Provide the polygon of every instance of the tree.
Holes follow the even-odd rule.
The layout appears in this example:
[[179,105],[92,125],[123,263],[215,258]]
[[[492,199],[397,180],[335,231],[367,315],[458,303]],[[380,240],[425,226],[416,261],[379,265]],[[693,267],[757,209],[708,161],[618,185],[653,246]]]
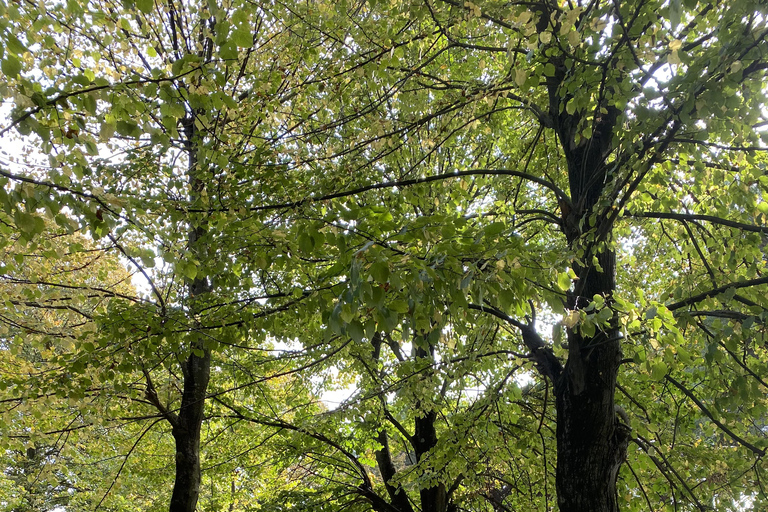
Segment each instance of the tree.
[[[285,433],[284,470],[301,476],[287,494],[296,506],[319,503],[399,512],[538,506],[549,508],[553,486],[560,511],[617,511],[620,497],[637,498],[629,507],[735,507],[746,498],[758,506],[766,499],[760,483],[765,446],[764,347],[765,122],[766,29],[760,3],[638,2],[462,2],[440,1],[182,6],[173,3],[108,5],[10,6],[2,13],[25,37],[4,32],[3,72],[12,78],[4,92],[17,106],[7,127],[39,137],[51,163],[46,177],[2,170],[15,187],[2,189],[4,207],[28,241],[40,233],[39,211],[46,206],[62,225],[73,218],[96,239],[108,240],[151,284],[151,305],[117,305],[101,319],[103,331],[128,346],[142,347],[130,367],[143,373],[147,400],[171,426],[176,448],[176,482],[170,510],[195,510],[200,486],[200,438],[207,402],[213,414]],[[359,386],[358,398],[336,411],[318,411],[315,404],[263,413],[248,396],[210,386],[214,358],[267,347],[267,337],[303,345],[303,353],[268,363],[262,376],[245,367],[241,390],[279,375],[326,375],[336,369]],[[157,375],[167,371],[180,388],[157,393]],[[551,339],[540,328],[548,317],[555,325]],[[92,19],[112,30],[107,40]],[[123,156],[102,159],[107,147]],[[157,256],[169,265],[152,271]]]
[[[264,251],[254,254],[241,240],[260,234],[255,222],[235,222],[239,209],[212,216],[198,209],[223,200],[235,185],[237,201],[257,201],[279,183],[270,183],[260,192],[240,189],[244,170],[263,167],[272,123],[261,123],[289,85],[279,57],[281,41],[288,34],[268,11],[252,12],[243,5],[223,7],[157,5],[130,2],[122,6],[99,4],[12,5],[5,9],[3,71],[11,80],[2,92],[20,96],[9,128],[40,137],[42,154],[48,155],[48,172],[32,175],[3,171],[4,178],[19,186],[2,189],[2,199],[8,214],[15,218],[23,239],[31,241],[40,233],[42,208],[62,226],[85,230],[94,240],[108,240],[108,249],[121,255],[144,277],[151,293],[148,297],[129,297],[100,317],[101,348],[118,341],[125,357],[122,371],[140,371],[145,377],[145,399],[170,426],[176,447],[176,476],[170,509],[192,511],[197,503],[201,479],[200,438],[211,368],[211,354],[220,339],[207,332],[232,330],[262,309],[256,301],[243,309],[240,302],[250,293],[264,295],[260,282],[237,282],[236,276],[265,261]],[[158,394],[156,373],[166,370],[182,384],[178,390],[169,385],[166,398]],[[151,273],[156,258],[163,258],[171,270]],[[9,25],[23,32],[22,39],[10,32]],[[214,327],[203,323],[215,311]],[[250,255],[234,261],[232,257],[246,250]],[[217,226],[235,228],[225,233]],[[105,29],[117,35],[103,37]]]
[[[723,382],[739,382],[741,400],[762,411],[753,368],[764,366],[764,353],[752,347],[751,334],[737,341],[745,320],[749,330],[765,307],[758,291],[763,284],[761,233],[765,32],[758,4],[592,3],[582,5],[418,2],[304,15],[336,41],[345,41],[339,52],[324,55],[330,68],[343,58],[353,81],[341,70],[343,78],[315,101],[337,99],[355,112],[346,111],[319,152],[331,168],[373,174],[388,182],[370,187],[394,189],[413,215],[381,196],[364,200],[358,188],[327,197],[349,196],[350,228],[369,238],[351,260],[347,291],[328,320],[332,328],[356,339],[375,340],[377,330],[407,332],[420,322],[414,340],[413,360],[445,361],[444,328],[454,327],[460,320],[433,320],[468,299],[455,291],[467,289],[473,280],[476,294],[465,308],[493,316],[517,329],[540,374],[551,381],[557,412],[557,487],[559,510],[616,510],[616,482],[631,439],[670,480],[671,490],[656,493],[663,504],[681,497],[701,508],[721,496],[700,500],[669,460],[655,453],[662,440],[631,434],[645,428],[616,412],[615,391],[622,388],[639,413],[652,423],[647,402],[636,402],[635,393],[649,379],[662,381],[661,398],[700,410],[689,432],[696,435],[704,419],[721,429],[727,441],[714,444],[727,450],[731,442],[755,457],[742,470],[758,481],[765,433],[732,402],[724,410]],[[487,203],[471,212],[503,221],[482,227],[498,253],[481,258],[473,249],[457,255],[456,220],[443,217],[457,211],[444,195],[435,198],[425,184],[412,200],[403,189],[464,175],[513,176],[515,182],[480,188]],[[540,286],[519,290],[490,276],[507,246],[493,240],[493,231],[517,233],[535,243],[509,249],[528,272],[523,278]],[[416,450],[432,454],[437,446],[436,416],[442,408],[413,397],[408,403],[417,410],[411,430],[389,421]],[[567,332],[567,355],[564,365],[528,320],[543,305],[565,315],[559,329]],[[631,263],[646,247],[662,248],[675,267],[655,266],[638,289],[635,277],[617,264],[617,254]],[[423,510],[448,510],[451,481],[444,476],[416,483]],[[714,380],[691,354],[706,353],[711,364],[723,348],[729,360]],[[430,264],[419,275],[432,293],[405,291],[420,279],[409,273],[426,261]],[[381,283],[388,296],[405,293],[407,299],[394,305],[365,282]],[[389,506],[408,511],[409,506],[394,485]],[[664,427],[672,430],[671,447],[682,424],[679,415]],[[621,373],[625,384],[618,388],[621,365],[644,364],[645,368]],[[728,337],[731,348],[715,346],[713,341]],[[730,489],[736,501],[750,488]],[[652,229],[645,219],[669,219]],[[431,204],[449,204],[439,217]],[[396,268],[400,276],[394,285],[387,276]],[[713,192],[712,176],[726,188]],[[389,463],[378,461],[385,481]],[[650,499],[641,483],[634,493]],[[422,232],[409,239],[412,222]],[[741,424],[732,430],[720,416]],[[727,256],[716,240],[726,238]],[[436,240],[447,240],[454,248],[441,247]],[[375,219],[377,206],[386,212]]]
[[[111,301],[130,298],[133,292],[128,273],[117,258],[102,250],[86,237],[46,222],[31,244],[20,238],[21,229],[3,213],[0,217],[0,259],[3,263],[0,290],[5,307],[0,318],[0,392],[3,480],[8,484],[0,495],[3,510],[16,512],[65,507],[87,509],[105,505],[117,510],[148,510],[153,500],[144,494],[147,485],[162,473],[162,469],[149,461],[144,461],[142,472],[127,459],[135,450],[136,439],[151,439],[135,401],[130,399],[137,374],[127,371],[120,356],[107,355],[116,348],[100,346],[95,318],[104,313]],[[132,476],[118,499],[107,498],[110,490],[124,471]],[[156,451],[142,447],[138,452],[151,460]]]

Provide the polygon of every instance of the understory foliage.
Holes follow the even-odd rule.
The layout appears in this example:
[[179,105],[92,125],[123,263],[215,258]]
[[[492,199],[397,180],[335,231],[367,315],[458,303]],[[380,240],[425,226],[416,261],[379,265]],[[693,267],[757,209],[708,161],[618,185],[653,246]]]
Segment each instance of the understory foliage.
[[768,68],[768,14],[762,2],[676,0],[588,1],[426,0],[270,1],[82,0],[40,2],[0,0],[0,113],[0,510],[12,512],[53,509],[174,512],[267,510],[429,512],[538,510],[566,512],[764,510],[768,442],[768,199],[766,75]]

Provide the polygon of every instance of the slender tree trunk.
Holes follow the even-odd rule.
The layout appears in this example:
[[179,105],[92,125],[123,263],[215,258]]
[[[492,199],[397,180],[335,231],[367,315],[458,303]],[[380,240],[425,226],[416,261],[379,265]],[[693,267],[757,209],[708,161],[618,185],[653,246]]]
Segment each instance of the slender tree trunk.
[[[193,329],[189,336],[189,354],[181,364],[183,375],[183,389],[181,405],[172,432],[176,446],[176,474],[169,512],[195,512],[198,500],[201,482],[200,441],[207,389],[209,381],[211,353],[206,347],[201,336]],[[200,196],[206,185],[200,176],[201,171],[197,157],[196,146],[196,133],[193,113],[184,120],[184,130],[188,160],[188,174],[190,186],[190,198],[192,202]],[[188,291],[189,297],[188,313],[193,325],[200,302],[211,290],[207,277],[200,271],[189,285]],[[208,247],[205,237],[207,230],[204,218],[191,221],[188,243],[189,249],[200,261],[204,261]]]
[[210,353],[206,352],[204,356],[190,355],[183,365],[184,373],[184,385],[181,409],[179,411],[177,423],[172,430],[176,446],[176,475],[170,507],[170,512],[194,512],[198,501],[201,479],[200,450],[200,436],[204,410],[206,390],[209,378],[210,358]]
[[[389,437],[385,428],[379,431],[377,441],[381,444],[382,448],[376,451],[375,455],[379,471],[383,480],[392,505],[398,512],[413,512],[407,493],[401,486],[393,484],[392,479],[396,476],[397,470],[393,462],[389,442]],[[382,342],[381,335],[377,332],[371,339],[373,360],[377,365],[380,357]],[[386,406],[386,398],[384,393],[379,385],[379,391],[384,408]],[[379,378],[384,377],[380,373]]]
[[[437,419],[437,411],[431,410],[426,412],[420,417],[415,419],[414,434],[412,441],[417,460],[421,462],[431,449],[437,445],[438,438],[435,423]],[[446,488],[442,482],[437,485],[420,491],[421,512],[446,512],[448,505],[448,496]],[[430,346],[428,352],[422,348],[416,348],[416,355],[420,358],[428,358],[434,361],[434,347]]]
[[392,484],[391,480],[396,476],[397,470],[392,460],[388,436],[386,430],[381,430],[376,440],[382,445],[381,449],[376,451],[375,454],[378,468],[386,487],[392,505],[400,512],[413,512],[407,493],[401,486],[396,486]]

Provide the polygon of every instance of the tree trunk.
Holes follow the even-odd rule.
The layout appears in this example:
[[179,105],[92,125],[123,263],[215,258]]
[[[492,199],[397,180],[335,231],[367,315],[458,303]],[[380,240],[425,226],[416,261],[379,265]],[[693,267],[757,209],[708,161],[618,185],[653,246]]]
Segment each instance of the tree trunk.
[[[183,389],[181,405],[172,431],[176,446],[176,474],[169,512],[195,512],[198,501],[201,481],[200,441],[207,389],[209,383],[211,354],[200,335],[192,328],[188,345],[190,353],[182,363],[183,381]],[[200,197],[205,185],[200,176],[200,169],[195,145],[197,136],[194,121],[194,112],[184,120],[185,141],[188,158],[188,173],[191,203]],[[189,297],[188,313],[193,325],[196,323],[195,316],[202,298],[212,290],[206,276],[201,271],[198,276],[189,283],[188,291]],[[208,248],[204,237],[207,231],[205,219],[191,221],[188,243],[189,250],[200,261],[205,261],[205,254]]]
[[[558,501],[560,512],[614,512],[618,510],[616,499],[616,481],[619,468],[624,459],[629,439],[628,427],[617,419],[614,402],[617,373],[621,358],[620,338],[616,329],[612,328],[587,338],[576,332],[569,333],[569,354],[568,361],[556,387],[557,429],[557,446],[558,460],[556,474]],[[597,293],[609,298],[614,289],[615,255],[607,250],[597,257],[604,271],[600,273],[594,268],[577,268],[576,272],[580,277],[580,294],[571,294],[569,307],[574,309]]]
[[[431,449],[437,445],[438,438],[435,423],[437,419],[437,412],[433,410],[423,412],[423,416],[415,418],[414,435],[412,439],[412,445],[416,455],[417,461],[421,462]],[[448,496],[446,488],[442,482],[435,486],[420,490],[421,512],[446,512],[448,505]],[[416,358],[427,358],[434,362],[434,346],[430,345],[428,351],[420,347],[416,348]]]
[[203,358],[193,354],[188,357],[183,366],[184,372],[184,386],[181,407],[178,414],[177,422],[172,431],[176,446],[176,474],[169,512],[194,512],[198,501],[201,478],[200,451],[200,438],[210,366],[210,352],[205,352]]
[[[614,512],[618,510],[616,499],[616,480],[619,468],[624,459],[629,438],[627,428],[617,421],[614,406],[614,397],[617,373],[621,357],[620,341],[614,328],[589,338],[572,331],[569,336],[569,358],[556,388],[557,428],[557,446],[558,460],[556,472],[558,503],[561,512]],[[581,296],[572,295],[570,307],[575,308],[580,296],[586,299],[597,293],[610,296],[613,289],[613,253],[604,253],[598,257],[605,272],[599,274],[593,269],[576,269],[585,284]]]
[[[594,336],[583,336],[578,326],[568,332],[569,351],[568,360],[555,385],[557,420],[557,454],[556,485],[560,512],[617,512],[616,485],[618,471],[625,457],[629,436],[628,427],[617,420],[614,403],[617,376],[621,358],[620,338],[614,317],[609,326],[596,329]],[[605,160],[608,153],[614,125],[620,112],[610,106],[605,115],[596,121],[592,139],[579,145],[574,144],[574,132],[579,120],[577,115],[558,114],[555,127],[565,150],[571,196],[571,209],[564,212],[563,226],[569,245],[576,255],[574,270],[578,277],[573,290],[568,296],[568,308],[574,310],[585,308],[597,294],[604,298],[608,308],[616,286],[616,255],[609,247],[611,232],[605,208],[600,202],[610,181]],[[587,236],[583,236],[590,226],[595,227]]]

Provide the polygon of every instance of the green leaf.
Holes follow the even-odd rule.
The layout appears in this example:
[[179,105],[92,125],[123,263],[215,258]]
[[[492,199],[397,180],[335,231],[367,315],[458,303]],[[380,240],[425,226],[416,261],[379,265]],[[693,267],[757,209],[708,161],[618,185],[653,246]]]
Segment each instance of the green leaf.
[[562,342],[564,333],[564,327],[562,322],[558,322],[553,325],[552,331],[553,339],[553,345],[555,348],[559,348],[562,346]]
[[505,224],[502,222],[494,222],[484,227],[484,232],[487,237],[493,237],[497,235],[502,232],[505,228]]
[[351,323],[355,316],[355,314],[347,303],[342,308],[340,314],[340,318],[346,323]]
[[314,240],[310,235],[306,233],[302,233],[299,237],[298,244],[299,242],[299,250],[305,254],[308,254],[312,252],[314,248]]
[[615,313],[609,308],[607,307],[600,310],[597,314],[595,320],[600,324],[606,323],[612,319]]
[[394,300],[389,304],[389,308],[394,311],[398,313],[406,313],[410,310],[407,302],[402,300]]
[[88,154],[94,156],[98,155],[98,149],[95,143],[89,140],[85,141],[86,150]]
[[5,38],[5,42],[9,51],[18,56],[22,56],[22,55],[30,50],[14,35],[7,32],[4,34]]
[[584,337],[591,338],[595,336],[596,330],[596,326],[593,319],[588,319],[583,321],[579,326],[581,332]]
[[659,360],[652,363],[651,369],[651,378],[654,380],[659,381],[663,380],[666,375],[668,371],[668,367],[664,361]]
[[371,275],[376,282],[384,284],[388,281],[390,272],[389,267],[385,262],[376,262],[371,265],[370,270]]
[[97,103],[95,97],[91,94],[87,94],[83,96],[83,105],[88,112],[94,116],[97,112]]
[[154,7],[154,0],[135,0],[135,4],[138,9],[143,13],[147,14],[151,13]]
[[365,331],[363,325],[358,321],[353,321],[348,325],[346,329],[347,333],[352,340],[359,343],[364,339],[365,335]]
[[183,265],[182,273],[186,278],[190,280],[194,280],[198,273],[197,265],[190,263],[188,263]]
[[562,291],[566,291],[570,289],[572,283],[571,278],[567,272],[563,272],[558,274],[557,279],[557,284],[558,288]]
[[249,30],[243,29],[238,29],[233,31],[230,37],[231,42],[235,45],[239,47],[248,48],[253,45],[253,34]]
[[14,221],[16,225],[25,236],[29,239],[38,234],[43,232],[45,225],[44,220],[36,215],[29,214],[19,210],[14,213]]
[[4,60],[3,58],[0,68],[5,75],[9,77],[15,78],[20,74],[22,67],[21,63],[16,57],[12,55],[8,55]]
[[238,49],[236,44],[232,40],[228,40],[222,44],[219,49],[219,54],[222,59],[227,60],[236,60],[238,57]]
[[116,130],[116,125],[111,123],[102,123],[100,128],[99,137],[100,141],[104,142],[110,139],[114,134]]
[[136,122],[130,121],[120,120],[116,123],[115,127],[118,134],[129,137],[136,137],[140,136],[142,132]]
[[682,0],[670,0],[669,6],[670,20],[670,25],[674,31],[680,23],[681,18],[682,6]]

